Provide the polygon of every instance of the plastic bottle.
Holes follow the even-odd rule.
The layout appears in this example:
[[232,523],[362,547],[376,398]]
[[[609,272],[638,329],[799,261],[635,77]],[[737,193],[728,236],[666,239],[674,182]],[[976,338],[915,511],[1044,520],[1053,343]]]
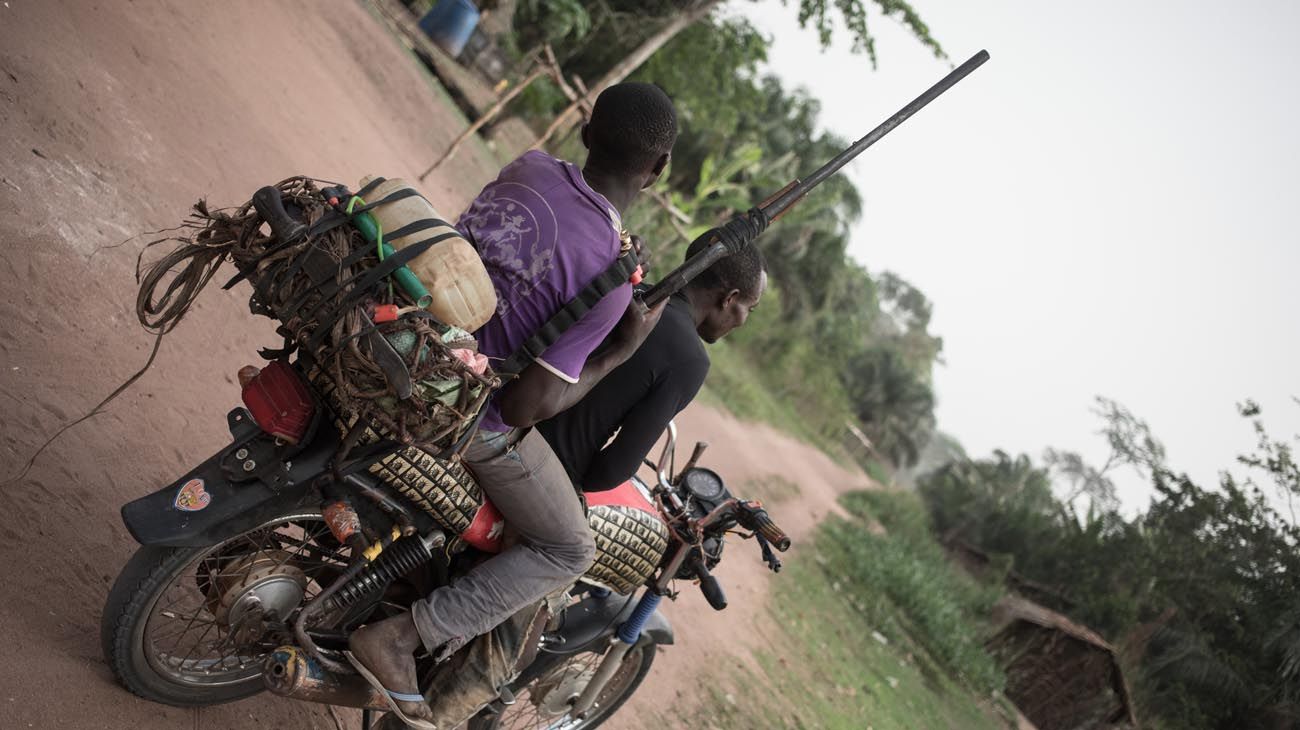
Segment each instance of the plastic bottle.
[[[432,227],[400,237],[391,237],[391,233],[415,221],[427,219],[444,220],[426,199],[417,194],[377,206],[369,212],[382,227],[385,242],[397,250],[426,239],[450,233],[454,235],[438,242],[407,264],[429,292],[433,299],[427,310],[441,321],[473,333],[491,318],[496,309],[496,297],[492,283],[475,249],[449,225]],[[413,187],[400,178],[389,178],[366,195],[366,201],[376,202],[401,189]],[[359,188],[364,188],[373,178],[369,176],[360,181]]]

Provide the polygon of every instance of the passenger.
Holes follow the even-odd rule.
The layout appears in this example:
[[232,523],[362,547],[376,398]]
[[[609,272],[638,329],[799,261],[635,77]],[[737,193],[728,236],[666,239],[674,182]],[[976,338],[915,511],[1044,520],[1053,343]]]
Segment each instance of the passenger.
[[[362,627],[350,638],[351,659],[394,696],[398,707],[419,726],[428,726],[429,706],[420,698],[413,655],[421,646],[441,658],[553,591],[572,583],[589,567],[596,551],[585,517],[562,465],[533,425],[570,407],[637,350],[663,315],[663,304],[644,314],[626,284],[607,294],[538,358],[490,400],[479,433],[464,455],[483,491],[522,540],[474,568],[453,585],[437,589],[405,614]],[[623,82],[601,92],[580,135],[589,155],[582,169],[534,150],[502,169],[497,180],[486,186],[458,222],[458,228],[476,246],[494,284],[498,300],[495,316],[476,333],[481,351],[494,360],[505,359],[619,257],[623,237],[620,213],[666,169],[678,128],[672,101],[656,85]],[[592,357],[603,340],[607,346]]]
[[[709,371],[710,359],[701,341],[712,344],[744,324],[765,291],[767,278],[761,252],[751,243],[734,255],[719,260],[671,298],[660,323],[633,356],[607,376],[577,405],[537,426],[576,485],[586,492],[612,489],[631,478],[668,424],[696,395]],[[687,259],[706,247],[699,243],[687,250]]]

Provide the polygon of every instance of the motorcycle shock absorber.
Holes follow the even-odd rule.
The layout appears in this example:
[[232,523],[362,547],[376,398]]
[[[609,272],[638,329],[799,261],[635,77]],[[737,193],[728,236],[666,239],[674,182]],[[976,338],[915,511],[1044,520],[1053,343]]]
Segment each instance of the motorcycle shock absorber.
[[328,607],[337,610],[345,609],[378,592],[393,581],[432,559],[435,551],[445,543],[445,535],[439,530],[425,536],[413,535],[395,541],[364,566],[357,574],[337,589],[328,599]]
[[[321,652],[305,629],[311,621],[326,608],[345,607],[353,605],[356,601],[385,586],[391,581],[431,558],[434,550],[439,549],[446,541],[445,532],[435,530],[424,536],[413,535],[401,539],[401,530],[394,525],[393,531],[383,539],[374,543],[334,581],[300,611],[293,627],[294,636],[300,646],[330,671],[346,673],[354,671],[348,664],[334,660]],[[347,588],[347,599],[335,598]],[[390,552],[404,556],[399,560],[391,556]]]

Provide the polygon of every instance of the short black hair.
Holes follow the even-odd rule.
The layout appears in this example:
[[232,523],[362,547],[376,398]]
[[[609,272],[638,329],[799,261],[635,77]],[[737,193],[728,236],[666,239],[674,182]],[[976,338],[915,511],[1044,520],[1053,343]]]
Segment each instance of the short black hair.
[[666,93],[657,85],[639,82],[624,82],[608,87],[601,92],[594,105],[588,125],[591,154],[602,163],[611,167],[611,171],[630,175],[645,171],[662,155],[671,151],[678,132],[677,117],[673,103]]
[[[691,281],[687,286],[704,291],[724,291],[737,290],[747,298],[753,299],[760,295],[761,277],[766,268],[765,259],[755,243],[749,242],[736,254],[723,257]],[[688,247],[685,258],[687,260],[706,249],[712,242],[707,240],[697,240]]]

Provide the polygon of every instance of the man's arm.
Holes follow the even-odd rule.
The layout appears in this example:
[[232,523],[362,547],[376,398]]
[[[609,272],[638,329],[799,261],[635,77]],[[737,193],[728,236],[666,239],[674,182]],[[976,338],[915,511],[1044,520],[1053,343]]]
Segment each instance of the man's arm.
[[662,302],[644,314],[639,303],[634,298],[611,334],[610,345],[598,354],[587,359],[576,382],[568,382],[541,362],[534,362],[502,390],[499,402],[502,420],[507,425],[515,427],[528,427],[559,414],[578,402],[606,375],[629,358],[644,341],[662,316],[666,302]]
[[645,457],[663,433],[671,419],[691,402],[704,382],[708,369],[707,358],[683,363],[667,372],[656,386],[631,410],[614,439],[593,457],[579,481],[584,491],[604,491],[618,486],[635,474]]

